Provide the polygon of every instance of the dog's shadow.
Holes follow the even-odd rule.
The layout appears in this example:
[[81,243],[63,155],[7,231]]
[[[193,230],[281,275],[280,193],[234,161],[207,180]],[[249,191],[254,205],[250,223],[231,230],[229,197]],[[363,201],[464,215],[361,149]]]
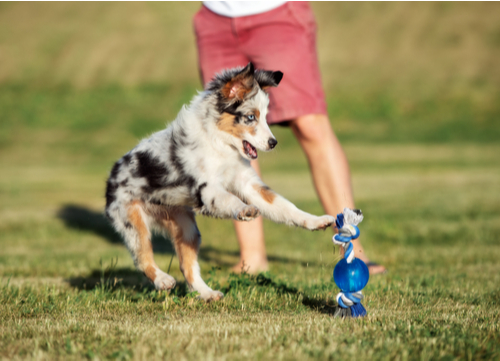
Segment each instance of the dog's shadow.
[[[102,288],[109,292],[113,292],[121,288],[135,290],[142,293],[148,294],[156,291],[154,286],[141,272],[128,268],[116,268],[116,264],[112,261],[110,266],[92,270],[90,273],[84,276],[79,276],[66,279],[69,285],[81,291],[85,290],[90,291],[95,289]],[[173,291],[176,296],[181,297],[185,297],[189,292],[186,281],[179,281],[176,285]]]
[[[56,216],[63,221],[68,228],[91,232],[108,242],[112,244],[123,244],[121,237],[114,229],[103,213],[97,212],[82,206],[73,204],[69,204],[61,207]],[[224,250],[218,249],[212,246],[202,244],[198,256],[200,260],[211,263],[219,267],[229,267],[234,264],[222,261],[220,255],[239,257],[239,251]],[[153,249],[154,253],[172,255],[175,251],[170,241],[159,235],[153,235],[152,239]],[[304,267],[310,266],[314,266],[315,262],[309,262],[273,255],[269,255],[268,260],[272,262],[299,264]]]
[[119,268],[109,267],[106,269],[95,269],[85,276],[79,276],[70,278],[66,280],[71,286],[81,290],[92,290],[98,287],[105,287],[111,289],[118,287],[121,287],[141,290],[145,289],[154,290],[154,286],[146,279],[146,277],[139,272],[130,268]]
[[[156,291],[154,286],[139,272],[126,268],[115,268],[116,264],[111,263],[111,266],[100,270],[94,270],[85,277],[75,277],[67,280],[70,285],[80,290],[93,290],[101,287],[110,292],[114,291],[121,288],[133,289],[142,293],[149,294]],[[226,286],[222,287],[221,290],[224,294],[230,294],[234,287],[237,293],[243,287],[247,288],[260,287],[267,289],[273,289],[275,293],[282,296],[291,294],[294,298],[301,297],[301,303],[313,311],[333,315],[338,312],[338,306],[330,304],[328,300],[325,298],[315,296],[311,297],[294,287],[281,282],[277,282],[273,280],[269,273],[263,273],[256,275],[242,274],[232,274],[230,275]],[[186,282],[178,282],[173,291],[176,296],[180,298],[186,297],[189,293],[188,287]],[[158,302],[157,298],[151,298],[151,302]]]
[[[83,206],[72,204],[68,204],[61,207],[56,216],[63,221],[66,227],[76,229],[80,231],[90,232],[95,234],[107,242],[113,244],[124,245],[120,236],[114,229],[103,213],[97,212]],[[141,272],[128,268],[115,268],[114,266],[112,270],[95,269],[85,276],[80,276],[68,279],[68,283],[75,288],[82,290],[86,289],[89,290],[102,285],[105,280],[108,285],[118,281],[122,287],[153,290],[154,288]],[[199,259],[205,262],[211,263],[217,267],[228,268],[234,264],[227,261],[223,261],[221,255],[239,257],[239,251],[221,250],[209,245],[205,246],[202,245],[199,252]],[[170,241],[159,235],[154,235],[152,239],[153,251],[159,254],[174,255],[175,251]],[[267,257],[271,262],[292,263],[300,264],[304,267],[307,267],[307,262],[271,255]],[[187,293],[187,286],[182,282],[178,282],[177,287],[180,295]],[[309,261],[308,266],[314,265]]]
[[[308,295],[294,287],[288,285],[284,283],[274,281],[268,273],[263,273],[256,275],[251,275],[243,274],[235,277],[245,277],[249,279],[251,284],[271,288],[273,288],[278,295],[292,295],[295,297],[301,296],[301,301],[303,305],[314,311],[331,315],[335,315],[338,311],[339,307],[336,305],[330,305],[326,299],[319,297],[309,297]],[[224,292],[228,292],[231,287],[231,283],[228,288],[223,290]]]
[[[124,245],[121,236],[115,230],[108,219],[102,213],[94,211],[82,206],[71,204],[63,206],[57,213],[57,217],[63,221],[66,227],[93,233],[97,235],[104,240],[112,244]],[[227,255],[239,256],[238,252],[219,250],[210,246],[201,246],[198,256],[201,260],[214,263],[217,267],[230,267],[231,263],[221,261],[219,255],[223,253]],[[153,252],[159,254],[173,255],[175,251],[170,240],[158,234],[153,234],[151,240],[153,247]]]
[[[57,212],[57,217],[63,221],[68,228],[91,232],[97,235],[106,241],[112,244],[124,244],[120,236],[114,229],[107,218],[103,214],[78,205],[70,204],[69,205],[65,205]],[[161,254],[174,254],[174,249],[170,241],[159,235],[152,235],[153,252]]]
[[[140,291],[153,292],[155,288],[142,273],[130,268],[116,268],[116,263],[106,268],[95,269],[86,275],[71,278],[67,280],[70,285],[80,290],[90,290],[100,287],[105,287],[111,290],[119,287],[123,287]],[[67,227],[94,233],[106,241],[113,244],[123,244],[120,237],[103,214],[78,205],[65,205],[57,212],[57,217],[63,221]],[[267,274],[261,274],[254,276],[245,274],[237,275],[232,274],[231,278],[239,283],[240,277],[243,282],[248,284],[272,288],[279,294],[302,295],[302,304],[309,308],[322,313],[333,314],[336,310],[335,306],[328,305],[326,300],[321,298],[311,298],[296,289],[285,284],[276,282]],[[220,261],[220,254],[239,256],[237,251],[220,250],[211,246],[205,246],[200,249],[199,258],[204,261],[213,263],[219,266],[231,266]],[[152,240],[154,252],[173,255],[174,251],[170,241],[160,236],[154,236]],[[306,262],[275,256],[268,256],[269,260],[273,262],[296,263],[306,266]],[[185,297],[189,292],[185,282],[178,282],[175,289],[175,294],[180,297]],[[230,292],[231,283],[223,290],[225,293]]]

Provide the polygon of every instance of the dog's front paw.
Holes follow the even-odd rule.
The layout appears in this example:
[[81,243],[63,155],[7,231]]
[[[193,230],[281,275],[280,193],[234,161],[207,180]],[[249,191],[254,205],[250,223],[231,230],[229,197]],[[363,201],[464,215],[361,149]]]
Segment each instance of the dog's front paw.
[[258,208],[252,205],[248,205],[244,207],[236,214],[235,220],[236,219],[240,221],[249,221],[254,219],[260,215],[260,212]]
[[221,300],[224,296],[224,294],[222,292],[214,290],[209,290],[211,291],[208,291],[201,293],[199,297],[205,301],[208,302],[216,301]]
[[175,287],[176,283],[175,279],[171,276],[157,269],[156,273],[157,273],[156,277],[154,281],[155,288],[158,290],[169,290]]
[[309,230],[323,230],[330,226],[335,222],[336,218],[332,216],[326,215],[319,217],[315,217],[304,222],[304,228],[308,229]]

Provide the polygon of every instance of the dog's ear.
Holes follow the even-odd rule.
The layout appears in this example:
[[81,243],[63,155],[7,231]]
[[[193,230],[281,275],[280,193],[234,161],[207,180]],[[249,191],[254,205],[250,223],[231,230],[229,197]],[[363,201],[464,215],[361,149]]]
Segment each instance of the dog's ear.
[[232,99],[243,100],[246,95],[252,90],[254,82],[254,78],[255,70],[254,65],[250,62],[246,67],[236,74],[223,86],[221,91],[223,96],[227,99],[234,100]]
[[257,70],[255,74],[255,78],[260,87],[264,90],[265,90],[270,87],[277,87],[281,81],[283,77],[283,73],[281,71],[277,71]]

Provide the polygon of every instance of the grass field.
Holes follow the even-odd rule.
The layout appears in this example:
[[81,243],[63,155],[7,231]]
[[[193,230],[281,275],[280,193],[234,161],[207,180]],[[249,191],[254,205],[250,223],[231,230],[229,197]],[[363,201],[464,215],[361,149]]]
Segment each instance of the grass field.
[[[174,256],[170,272],[179,282],[172,294],[156,292],[134,268],[130,256],[103,216],[105,179],[113,162],[136,144],[137,140],[164,126],[200,86],[197,79],[196,58],[190,21],[199,4],[157,3],[1,3],[0,16],[0,359],[437,359],[500,359],[500,142],[500,72],[497,64],[500,53],[500,7],[498,3],[312,4],[318,18],[320,60],[332,122],[350,161],[357,205],[366,214],[360,230],[367,254],[390,269],[388,274],[372,277],[364,293],[368,317],[360,320],[338,320],[330,316],[337,290],[330,277],[339,256],[328,232],[311,232],[264,222],[271,271],[257,276],[230,274],[229,268],[238,261],[238,250],[231,222],[197,217],[203,240],[200,254],[202,274],[211,286],[221,289],[227,295],[221,303],[204,304],[188,293]],[[304,157],[288,128],[272,128],[280,143],[276,151],[260,155],[263,178],[273,188],[306,211],[321,214]],[[154,242],[157,263],[165,270],[169,267],[173,250],[168,241],[156,236]]]

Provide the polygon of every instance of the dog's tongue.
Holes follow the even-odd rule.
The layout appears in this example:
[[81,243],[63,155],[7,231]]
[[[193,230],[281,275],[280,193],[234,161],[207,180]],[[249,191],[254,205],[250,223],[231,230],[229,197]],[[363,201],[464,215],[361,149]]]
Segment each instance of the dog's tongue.
[[255,148],[251,147],[251,148],[248,152],[252,157],[253,158],[257,158],[257,152]]
[[257,152],[255,148],[249,143],[246,141],[243,142],[247,154],[253,159],[257,158]]

